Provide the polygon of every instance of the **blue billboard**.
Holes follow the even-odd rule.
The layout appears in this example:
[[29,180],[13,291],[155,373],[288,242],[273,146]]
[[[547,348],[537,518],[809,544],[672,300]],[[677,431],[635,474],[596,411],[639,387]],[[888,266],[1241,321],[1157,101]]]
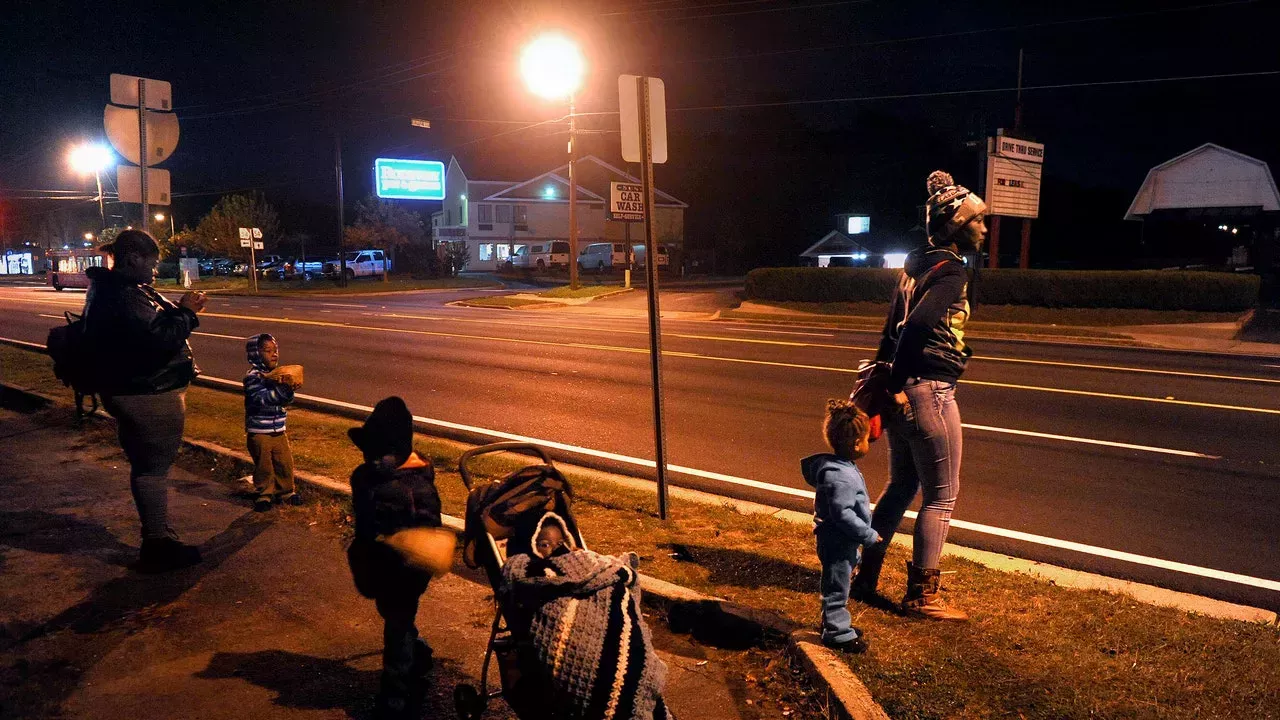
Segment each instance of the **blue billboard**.
[[445,167],[443,163],[436,161],[378,158],[375,162],[375,183],[376,193],[380,198],[391,199],[430,200],[443,200],[445,196]]

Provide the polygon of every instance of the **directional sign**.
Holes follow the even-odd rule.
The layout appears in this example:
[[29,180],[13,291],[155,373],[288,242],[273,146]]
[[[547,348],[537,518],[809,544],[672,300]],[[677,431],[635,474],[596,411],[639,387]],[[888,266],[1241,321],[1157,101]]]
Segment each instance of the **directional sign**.
[[[138,110],[106,104],[104,111],[104,128],[111,144],[125,159],[134,164],[140,164],[139,147],[140,140]],[[159,164],[170,156],[179,142],[179,125],[177,116],[171,113],[146,112],[148,154],[147,159],[148,166]]]
[[264,243],[261,241],[253,241],[253,250],[264,250]]
[[240,239],[245,240],[249,239],[251,236],[251,232],[250,228],[241,227],[237,229]]
[[247,248],[251,247],[252,243],[251,239],[241,239],[239,242],[240,247]]
[[445,196],[445,167],[443,163],[436,161],[378,158],[375,162],[375,186],[378,197],[389,199],[430,200],[443,200]]
[[137,108],[139,104],[138,84],[139,80],[145,80],[146,86],[146,105],[148,109],[167,111],[172,110],[172,88],[170,82],[112,73],[110,77],[110,97],[113,104]]
[[[120,202],[131,203],[143,203],[141,185],[141,168],[133,165],[117,165],[117,188]],[[147,204],[154,205],[170,205],[170,175],[167,169],[147,168]]]
[[263,236],[262,232],[259,228],[255,227],[251,229],[252,231],[252,237],[256,239],[261,239]]
[[[639,75],[621,75],[618,82],[621,129],[621,147],[623,158],[628,162],[642,162],[640,142],[640,120],[638,90]],[[647,78],[650,96],[650,110],[652,162],[656,164],[666,163],[668,157],[665,97],[665,87],[661,78]]]
[[431,128],[431,124],[429,120],[420,118],[411,118],[411,125],[414,127],[429,129]]
[[620,221],[641,221],[645,220],[644,211],[644,205],[643,186],[639,184],[610,182],[610,202],[607,213],[608,219]]

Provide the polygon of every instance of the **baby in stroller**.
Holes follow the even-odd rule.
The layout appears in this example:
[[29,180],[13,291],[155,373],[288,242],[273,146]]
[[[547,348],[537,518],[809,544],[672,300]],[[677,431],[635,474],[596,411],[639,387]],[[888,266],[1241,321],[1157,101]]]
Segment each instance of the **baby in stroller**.
[[565,519],[554,512],[542,512],[522,523],[508,542],[500,589],[510,628],[522,649],[532,651],[522,664],[525,670],[537,674],[546,692],[545,717],[567,717],[606,720],[665,720],[671,717],[661,696],[668,669],[653,649],[650,634],[641,614],[636,555],[606,556],[581,548]]

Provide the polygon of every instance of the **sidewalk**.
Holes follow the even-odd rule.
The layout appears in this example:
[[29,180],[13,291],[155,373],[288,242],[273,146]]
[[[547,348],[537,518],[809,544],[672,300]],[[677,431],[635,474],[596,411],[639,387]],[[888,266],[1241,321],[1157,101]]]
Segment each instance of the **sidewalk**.
[[[258,515],[226,485],[175,467],[172,474],[171,521],[187,541],[201,544],[205,559],[199,566],[167,575],[142,576],[128,568],[136,557],[138,522],[127,487],[127,469],[105,423],[91,423],[83,432],[61,422],[66,411],[27,416],[0,408],[0,481],[7,490],[0,499],[0,557],[6,581],[0,589],[0,718],[364,718],[370,715],[380,666],[381,624],[371,602],[357,596],[347,570],[339,520],[343,511],[328,501]],[[459,573],[434,582],[422,600],[418,627],[436,651],[437,666],[430,676],[423,718],[455,718],[451,693],[458,682],[476,683],[492,614],[488,584],[458,562]],[[726,667],[732,653],[704,648],[652,621],[656,643],[670,668],[667,698],[677,716],[692,718],[757,718],[745,683]],[[494,702],[485,718],[512,718],[502,701]]]

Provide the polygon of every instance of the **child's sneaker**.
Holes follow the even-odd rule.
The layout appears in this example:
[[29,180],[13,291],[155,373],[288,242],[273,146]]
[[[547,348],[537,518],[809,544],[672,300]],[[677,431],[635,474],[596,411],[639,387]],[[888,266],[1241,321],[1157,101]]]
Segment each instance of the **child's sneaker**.
[[257,512],[268,512],[272,507],[272,499],[268,496],[259,496],[254,504],[254,510]]
[[303,501],[300,495],[294,491],[281,496],[280,501],[284,504],[295,507],[303,505]]

